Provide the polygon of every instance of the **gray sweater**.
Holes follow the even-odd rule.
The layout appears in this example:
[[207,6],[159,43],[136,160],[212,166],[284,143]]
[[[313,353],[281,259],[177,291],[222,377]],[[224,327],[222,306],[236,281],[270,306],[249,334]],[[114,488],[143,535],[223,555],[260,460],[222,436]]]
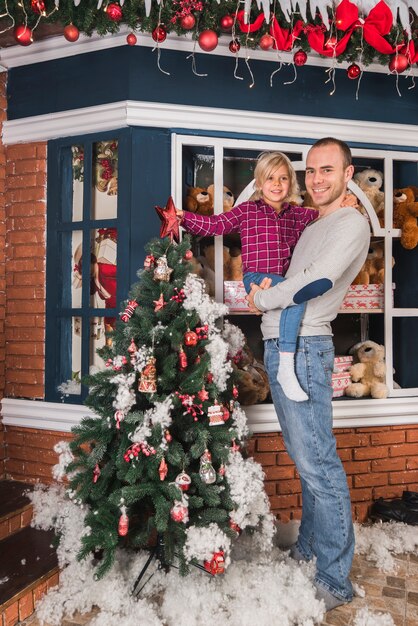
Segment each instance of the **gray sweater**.
[[277,338],[279,334],[280,310],[308,299],[299,334],[305,336],[332,335],[331,321],[335,319],[348,288],[365,261],[368,251],[370,239],[370,227],[364,216],[356,209],[349,207],[343,207],[322,218],[318,219],[307,226],[296,245],[286,277],[285,281],[267,290],[257,292],[254,299],[257,308],[264,312],[261,328],[264,339]]

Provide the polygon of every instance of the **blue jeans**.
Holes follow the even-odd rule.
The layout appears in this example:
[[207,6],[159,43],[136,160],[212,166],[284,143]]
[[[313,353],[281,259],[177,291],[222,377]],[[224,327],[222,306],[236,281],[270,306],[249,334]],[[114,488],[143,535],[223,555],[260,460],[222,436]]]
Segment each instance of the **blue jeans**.
[[336,451],[336,443],[332,428],[332,396],[331,377],[334,360],[334,349],[331,336],[300,336],[298,342],[295,363],[296,373],[299,383],[310,398],[304,402],[295,402],[286,397],[276,379],[280,357],[277,338],[266,340],[264,358],[274,405],[281,427],[287,451],[295,463],[300,476],[302,491],[302,517],[296,547],[308,561],[315,555],[317,559],[316,581],[337,597],[349,602],[352,598],[352,586],[349,578],[354,550],[354,535],[349,492],[345,472]]
[[[301,321],[306,308],[306,303],[295,305],[282,310],[280,318],[279,337],[279,341],[280,351],[285,352],[296,352],[296,347]],[[248,294],[251,290],[251,283],[259,285],[264,277],[272,279],[272,287],[286,279],[278,274],[252,272],[244,273],[243,282]]]

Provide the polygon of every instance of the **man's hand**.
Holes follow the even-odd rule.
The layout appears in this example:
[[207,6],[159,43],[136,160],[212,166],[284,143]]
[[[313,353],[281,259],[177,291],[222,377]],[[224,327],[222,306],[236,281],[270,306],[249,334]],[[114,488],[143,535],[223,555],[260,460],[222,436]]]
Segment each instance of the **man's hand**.
[[247,302],[248,300],[249,308],[250,312],[261,316],[262,312],[256,306],[254,302],[254,296],[257,291],[268,289],[271,285],[271,279],[266,277],[262,281],[259,286],[251,282],[251,289],[250,293],[246,297]]

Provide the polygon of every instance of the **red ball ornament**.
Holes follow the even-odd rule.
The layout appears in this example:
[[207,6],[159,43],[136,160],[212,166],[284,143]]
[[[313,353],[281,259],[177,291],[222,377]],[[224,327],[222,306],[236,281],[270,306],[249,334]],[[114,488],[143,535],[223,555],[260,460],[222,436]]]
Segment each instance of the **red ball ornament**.
[[304,66],[307,60],[307,56],[306,52],[302,50],[299,50],[295,52],[293,59],[296,66]]
[[193,255],[193,252],[190,250],[188,250],[185,252],[184,259],[188,261],[192,259]]
[[272,48],[274,44],[274,40],[272,36],[268,34],[264,34],[261,38],[259,44],[259,45],[262,50],[268,50]]
[[28,27],[24,25],[20,25],[15,27],[14,32],[14,37],[17,43],[23,46],[29,46],[33,41],[32,30]]
[[44,14],[45,12],[45,4],[43,0],[31,0],[31,8],[34,13],[39,14]]
[[185,345],[190,346],[194,346],[197,344],[198,338],[197,334],[193,331],[188,330],[184,335],[184,341]]
[[64,29],[64,36],[66,40],[70,42],[74,42],[78,40],[80,34],[78,28],[72,24],[68,24]]
[[351,64],[347,69],[347,74],[348,78],[353,80],[358,78],[360,76],[361,72],[361,71],[360,67],[356,64]]
[[240,49],[240,44],[238,40],[232,40],[229,45],[229,49],[231,53],[237,53]]
[[110,19],[115,22],[118,22],[122,20],[123,14],[121,6],[117,3],[111,3],[107,6],[106,11],[106,13],[109,18]]
[[118,526],[118,532],[119,536],[125,536],[128,534],[129,526],[129,517],[125,514],[127,513],[122,513],[119,519]]
[[200,33],[198,40],[199,45],[202,50],[206,52],[210,52],[216,48],[218,43],[218,36],[214,31],[210,29],[206,29]]
[[128,45],[133,46],[137,43],[137,38],[135,34],[133,33],[131,33],[127,35],[126,40]]
[[167,36],[167,32],[163,26],[157,26],[152,32],[152,37],[155,42],[160,43],[164,42]]
[[231,15],[224,15],[220,20],[220,27],[222,31],[227,32],[231,32],[232,29],[234,24],[234,17]]
[[194,28],[196,21],[195,17],[191,14],[190,14],[181,18],[180,22],[180,26],[185,30],[190,30]]
[[407,69],[409,65],[408,59],[405,55],[401,54],[395,54],[391,59],[389,63],[389,69],[391,73],[401,73]]

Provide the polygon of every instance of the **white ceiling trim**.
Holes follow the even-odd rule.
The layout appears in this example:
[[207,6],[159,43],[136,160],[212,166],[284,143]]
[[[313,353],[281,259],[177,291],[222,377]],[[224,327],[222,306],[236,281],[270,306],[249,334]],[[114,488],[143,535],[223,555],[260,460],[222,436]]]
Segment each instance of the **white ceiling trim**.
[[[62,36],[55,37],[37,42],[27,47],[16,45],[0,50],[0,71],[47,61],[123,46],[127,46],[126,35],[132,31],[123,24],[118,33],[100,36],[96,33],[89,37],[81,33],[77,42],[70,43]],[[232,37],[225,35],[221,36],[217,47],[209,53],[202,51],[190,33],[180,36],[173,34],[169,34],[165,42],[159,45],[162,54],[161,61],[162,67],[164,63],[164,50],[171,50],[181,51],[189,54],[194,51],[198,54],[207,55],[225,56],[231,58],[229,46]],[[247,49],[243,46],[237,55],[241,62],[256,60],[261,60],[277,64],[279,60],[285,63],[293,63],[293,52],[285,52],[269,51]],[[328,68],[334,65],[336,69],[345,69],[351,64],[346,61],[339,63],[332,59],[322,57],[312,50],[308,55],[307,65],[317,66]],[[150,34],[136,33],[138,47],[157,48]],[[366,72],[373,72],[390,75],[388,67],[375,63],[361,68]],[[406,76],[418,76],[418,68],[411,68],[399,78]],[[184,71],[191,71],[190,62],[184,57]]]
[[7,121],[3,122],[3,143],[9,145],[23,142],[42,141],[133,126],[168,128],[237,133],[298,138],[305,140],[315,140],[321,137],[331,135],[347,141],[389,146],[417,147],[418,143],[418,125],[396,124],[367,121],[269,113],[254,111],[147,102],[131,101],[122,101],[114,103],[83,108]]
[[[375,426],[418,424],[418,412],[417,399],[412,397],[377,400],[366,399],[337,401],[333,403],[333,428],[357,428]],[[83,416],[96,417],[98,416],[85,406],[8,398],[3,398],[1,412],[3,425],[48,430],[62,432],[70,432],[73,427],[79,424]],[[280,428],[273,405],[256,405],[245,408],[250,429],[252,433],[279,432]]]

